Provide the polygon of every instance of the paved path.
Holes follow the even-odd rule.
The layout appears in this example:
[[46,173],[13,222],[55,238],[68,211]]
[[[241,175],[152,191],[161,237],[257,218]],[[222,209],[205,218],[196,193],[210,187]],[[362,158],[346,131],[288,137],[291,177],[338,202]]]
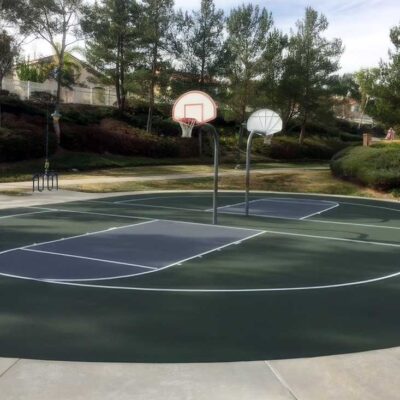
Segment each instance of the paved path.
[[[17,359],[0,359],[0,400],[7,400],[197,400],[362,400],[400,400],[400,347],[384,350],[327,357],[286,360],[228,363],[179,364],[91,363],[55,362]],[[0,196],[0,208],[7,208],[81,200],[120,195],[122,193],[101,195],[64,191],[18,197]]]
[[133,400],[302,400],[398,400],[400,396],[400,348],[347,355],[292,360],[201,364],[144,364],[51,362],[19,359],[0,359],[0,399],[6,400]]
[[[187,179],[213,177],[213,173],[185,173],[181,174],[168,174],[158,175],[136,176],[87,176],[75,179],[73,175],[60,176],[60,187],[67,188],[65,187],[74,186],[82,184],[97,184],[127,182],[142,182],[149,181],[172,180]],[[281,168],[259,169],[252,170],[252,173],[263,173],[268,174],[283,173],[307,170],[327,170],[329,167],[307,167],[305,168]],[[25,189],[32,190],[32,181],[24,181],[22,182],[12,182],[0,183],[0,190]],[[219,176],[225,176],[244,175],[244,169],[238,169],[240,170],[235,170],[220,172]]]

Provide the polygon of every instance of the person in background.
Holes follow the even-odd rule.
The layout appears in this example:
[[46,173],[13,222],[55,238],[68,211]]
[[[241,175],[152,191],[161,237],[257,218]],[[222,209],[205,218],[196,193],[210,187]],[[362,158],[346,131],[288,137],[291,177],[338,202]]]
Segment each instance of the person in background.
[[386,140],[394,140],[395,136],[395,132],[393,128],[391,126],[388,131],[386,136]]

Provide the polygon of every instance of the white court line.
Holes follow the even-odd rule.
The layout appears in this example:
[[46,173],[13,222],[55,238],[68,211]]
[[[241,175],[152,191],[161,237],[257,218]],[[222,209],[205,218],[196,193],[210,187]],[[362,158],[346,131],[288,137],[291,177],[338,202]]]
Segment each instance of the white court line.
[[371,245],[384,246],[391,247],[400,248],[400,244],[392,243],[379,242],[371,241],[367,241],[355,239],[340,238],[336,237],[324,236],[313,235],[293,233],[289,232],[277,231],[266,230],[263,232],[274,234],[287,236],[304,237],[324,240],[341,241],[355,243]]
[[343,204],[359,206],[366,207],[382,209],[391,211],[400,212],[400,209],[397,209],[388,207],[378,206],[363,204],[354,203],[350,202],[342,202],[342,201],[339,203]]
[[17,248],[8,249],[0,252],[0,255],[19,250],[30,249],[28,248],[36,247],[47,244],[59,242],[67,240],[99,234],[119,229],[122,229],[132,227],[137,225],[141,225],[154,222],[155,222],[159,221],[155,219],[152,220],[123,226],[119,227],[114,227],[98,231],[77,235],[65,238],[62,238],[50,241],[35,243],[30,245],[17,247]]
[[[163,221],[177,223],[197,225],[205,226],[215,228],[225,228],[241,230],[246,230],[250,231],[261,230],[258,228],[252,228],[238,227],[226,225],[215,225],[204,223],[184,221],[180,221],[158,218],[157,219],[146,217],[140,217],[132,216],[117,214],[102,213],[96,212],[82,211],[58,209],[54,211],[61,212],[94,215],[107,216],[119,218],[139,219],[144,220],[148,220],[149,222],[158,221]],[[136,223],[131,226],[137,225]],[[203,210],[200,211],[203,212]],[[86,235],[81,235],[84,236]]]
[[99,262],[115,264],[130,266],[143,268],[146,269],[154,270],[158,269],[155,267],[151,267],[138,264],[123,262],[116,261],[103,259],[89,257],[63,253],[47,251],[28,248],[22,248],[21,251],[25,251],[39,253],[54,255],[64,257],[82,259],[86,260],[99,261]]
[[[72,283],[60,281],[41,280],[32,278],[28,278],[22,277],[22,279],[32,280],[42,282],[70,286],[118,290],[142,291],[147,292],[172,292],[195,293],[242,293],[275,292],[288,292],[299,291],[320,290],[359,286],[386,280],[400,276],[400,271],[392,274],[370,279],[327,285],[292,287],[270,288],[255,288],[233,289],[198,289],[176,288],[162,288],[140,287],[120,286],[102,285],[79,283]],[[9,275],[11,277],[18,278],[18,276]]]
[[[80,211],[64,209],[48,209],[53,212],[70,213],[82,214],[95,215],[112,217],[121,218],[131,219],[142,220],[146,220],[153,221],[156,219],[152,218],[148,217],[144,217],[125,215],[110,213],[91,212],[89,211]],[[35,206],[31,208],[42,209],[41,207],[37,207]],[[103,202],[103,204],[114,204],[112,203],[107,203]]]
[[[277,198],[275,199],[258,199],[252,200],[248,203],[251,204],[257,202],[270,202],[285,203],[294,205],[299,204],[303,204],[316,205],[318,201],[319,204],[324,203],[328,203],[333,204],[332,206],[322,210],[313,213],[300,218],[280,217],[275,216],[271,216],[267,214],[254,214],[250,212],[250,216],[264,217],[269,218],[277,218],[293,220],[304,220],[313,216],[321,214],[335,208],[339,207],[340,204],[336,202],[326,201],[319,201],[315,200],[314,202],[303,201],[300,199],[294,199],[293,201],[290,199],[283,199]],[[220,207],[218,207],[218,210],[222,210],[227,208],[231,208],[236,206],[245,205],[245,202],[239,202],[241,203],[232,204]],[[234,211],[229,212],[229,214],[236,214],[241,215]],[[212,211],[212,209],[209,209],[205,211]],[[227,213],[226,211],[222,211],[222,213]]]
[[312,220],[303,220],[306,222],[322,223],[327,224],[347,225],[352,226],[356,226],[374,228],[385,229],[400,230],[400,227],[387,226],[381,225],[368,224],[358,223],[349,223],[336,221],[324,220],[314,219]]
[[[356,226],[373,228],[384,229],[400,230],[400,227],[396,227],[370,224],[354,223],[315,219],[311,220],[306,219],[302,222],[315,223],[335,224],[339,225]],[[133,219],[148,220],[154,220],[154,218],[133,216],[118,214],[104,213],[84,211],[79,211],[63,209],[46,209],[56,212],[60,212],[73,213],[94,215],[107,216],[119,218]],[[298,221],[298,219],[255,214],[252,214],[252,216],[256,216],[273,219],[278,219],[294,221]],[[225,227],[240,229],[248,229],[253,230],[259,228],[243,228],[233,227],[225,225]],[[175,222],[172,220],[166,220],[158,218],[158,220],[163,221],[168,221]],[[230,213],[224,212],[224,214],[239,215],[235,213]],[[30,208],[42,209],[43,208],[34,206]],[[112,203],[106,203],[109,204],[114,204]]]
[[[175,262],[167,265],[163,267],[157,268],[151,271],[140,272],[125,277],[135,277],[145,275],[162,271],[181,264],[187,261],[194,259],[203,257],[205,255],[213,253],[221,250],[230,246],[242,243],[242,242],[263,234],[264,234],[264,231],[260,231],[255,234],[241,239],[239,239],[234,241],[226,244],[192,256]],[[105,280],[102,278],[95,278],[91,279],[84,279],[87,281],[93,281]],[[119,279],[117,277],[109,279],[112,280]],[[65,280],[53,280],[56,281],[67,281]],[[76,279],[76,281],[82,281],[84,280]],[[174,222],[173,220],[168,222]],[[176,222],[179,223],[181,222]]]
[[[369,244],[394,247],[400,247],[400,244],[379,242],[358,240],[325,236],[311,235],[269,230],[266,230],[262,232],[273,233],[281,235],[295,236],[331,240],[353,242],[358,243]],[[151,219],[152,220],[148,222],[157,221],[165,221],[170,222],[190,224],[207,226],[217,228],[226,228],[244,230],[252,230],[250,231],[259,230],[256,228],[245,228],[235,227],[223,225],[213,225],[195,222],[177,221],[172,220],[160,219],[155,220]],[[390,227],[371,225],[364,225],[358,224],[355,226],[363,226],[387,229],[400,229],[396,227]],[[99,213],[80,211],[72,211],[66,210],[65,211],[69,212],[83,214],[96,214],[103,215],[105,214]],[[331,223],[330,221],[312,220],[304,220],[304,222],[321,223]],[[135,218],[137,217],[126,216],[115,214],[109,215],[108,213],[104,215],[125,218]],[[341,224],[352,225],[356,225],[351,223],[339,223]],[[9,250],[4,251],[6,252],[14,250],[13,249]],[[64,210],[59,210],[57,211],[63,212]],[[282,218],[276,217],[279,219],[286,219]],[[133,226],[138,224],[128,225]],[[85,236],[84,234],[79,236]],[[1,251],[0,255],[3,254]]]
[[[152,270],[121,276],[117,276],[109,278],[77,279],[63,279],[64,282],[69,281],[91,281],[108,280],[131,277],[157,272],[183,263],[190,260],[218,251],[229,246],[235,245],[259,235],[263,234],[265,232],[255,229],[242,228],[217,225],[216,226],[208,224],[187,222],[186,221],[160,220],[157,219],[115,228],[111,228],[101,231],[64,238],[46,242],[39,243],[0,252],[0,255],[14,251],[21,250],[67,257],[92,260],[138,267],[149,269]],[[210,228],[223,229],[228,229],[257,232],[256,234],[248,236],[209,250],[208,251],[196,254],[188,258],[177,261],[160,268],[156,268],[137,264],[132,264],[108,260],[92,258],[84,256],[80,256],[43,250],[32,249],[32,247],[37,247],[43,245],[86,236],[101,233],[108,232],[113,230],[122,229],[155,222],[160,222],[163,221],[178,224],[184,224],[206,226]],[[58,279],[41,279],[44,281]],[[9,276],[6,274],[0,273],[0,275]],[[87,213],[85,212],[77,212],[80,213]]]
[[[196,209],[180,207],[164,206],[153,205],[141,204],[136,204],[124,203],[124,205],[127,204],[128,206],[137,207],[145,207],[161,209],[166,209],[177,210],[182,211],[183,210],[199,212],[204,212],[204,210],[200,209]],[[110,204],[114,204],[121,205],[121,203],[117,202],[116,202]]]
[[[126,203],[139,201],[146,200],[165,199],[178,198],[207,198],[211,199],[210,194],[211,193],[206,193],[203,195],[197,195],[181,196],[183,195],[175,196],[166,196],[148,197],[132,199],[117,201],[113,203]],[[232,197],[242,197],[242,195],[224,195],[223,197],[227,198]]]
[[253,238],[261,235],[265,233],[265,231],[259,231],[253,235],[240,239],[210,250],[181,260],[168,265],[164,268],[168,268],[173,266],[178,265],[190,260],[201,257],[208,254],[218,251],[235,244],[239,244],[243,242]]
[[16,214],[6,215],[4,216],[0,216],[0,219],[4,219],[17,217],[22,216],[38,214],[48,213],[52,211],[49,210],[47,211],[43,211],[31,212]]
[[320,210],[322,211],[315,212],[309,215],[299,218],[300,220],[304,220],[313,216],[318,215],[319,215],[335,208],[339,207],[339,205],[337,202],[336,204],[326,209]]

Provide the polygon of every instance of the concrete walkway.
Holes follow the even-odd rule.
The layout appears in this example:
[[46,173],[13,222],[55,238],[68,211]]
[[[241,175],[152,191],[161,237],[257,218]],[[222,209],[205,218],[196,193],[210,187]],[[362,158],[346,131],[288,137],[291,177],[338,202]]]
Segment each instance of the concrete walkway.
[[398,400],[400,396],[400,348],[386,350],[337,356],[290,360],[202,364],[143,364],[54,362],[18,359],[0,359],[0,399],[6,400],[140,400],[311,400]]
[[[163,364],[79,363],[0,358],[0,400],[179,400],[333,400],[400,400],[400,347],[378,351],[316,358],[270,361],[200,364]],[[99,195],[64,191],[18,197],[0,196],[0,208],[24,207],[121,195],[117,193]]]

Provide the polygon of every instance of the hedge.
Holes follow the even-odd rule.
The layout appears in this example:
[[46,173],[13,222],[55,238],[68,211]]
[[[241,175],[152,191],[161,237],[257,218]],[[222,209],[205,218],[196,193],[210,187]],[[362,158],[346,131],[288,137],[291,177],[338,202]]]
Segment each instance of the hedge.
[[272,139],[271,144],[264,144],[263,139],[256,139],[254,142],[253,148],[255,152],[273,159],[282,160],[304,160],[308,159],[325,160],[330,160],[332,156],[344,148],[349,146],[349,143],[336,138],[313,136],[306,137],[302,145],[299,144],[297,137],[287,136],[280,135],[282,136],[274,136]]
[[[0,162],[13,161],[17,161],[44,157],[45,153],[45,133],[27,129],[15,129],[11,130],[6,128],[0,128]],[[51,134],[49,137],[49,154],[53,154],[56,149],[56,140],[55,135]]]
[[358,146],[338,153],[331,161],[331,170],[334,175],[341,178],[357,182],[369,187],[382,190],[395,190],[400,188],[400,143],[395,143],[391,144],[379,144],[368,147],[364,147]]
[[139,156],[157,158],[182,157],[192,157],[198,155],[198,147],[197,140],[193,139],[169,138],[144,133],[146,132],[137,133],[109,131],[97,126],[88,126],[84,128],[79,125],[73,125],[69,124],[62,127],[61,146],[67,150],[78,151],[87,151],[99,153],[107,153],[131,156]]

